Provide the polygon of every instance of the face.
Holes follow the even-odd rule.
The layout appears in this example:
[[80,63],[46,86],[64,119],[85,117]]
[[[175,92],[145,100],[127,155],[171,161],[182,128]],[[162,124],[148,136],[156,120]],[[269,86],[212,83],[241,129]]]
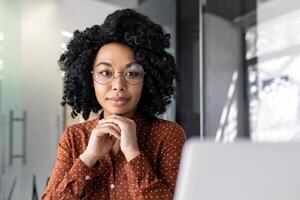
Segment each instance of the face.
[[[131,118],[133,117],[135,113],[142,93],[143,85],[143,79],[134,84],[130,84],[126,81],[124,77],[127,76],[127,78],[140,67],[136,62],[134,53],[131,48],[125,45],[118,43],[110,43],[101,47],[98,52],[94,61],[93,68],[93,76],[94,74],[93,84],[97,100],[102,107],[104,113],[104,117],[115,114]],[[95,74],[99,77],[105,78],[111,76],[112,78],[115,73],[115,78],[111,82],[107,84],[102,84],[95,78]]]

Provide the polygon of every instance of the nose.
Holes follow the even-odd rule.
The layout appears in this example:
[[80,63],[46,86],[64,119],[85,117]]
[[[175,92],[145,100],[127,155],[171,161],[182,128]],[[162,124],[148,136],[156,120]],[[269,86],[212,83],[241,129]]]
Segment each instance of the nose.
[[124,74],[120,73],[116,75],[112,82],[112,88],[113,90],[122,91],[127,89],[127,84],[123,77],[123,75]]

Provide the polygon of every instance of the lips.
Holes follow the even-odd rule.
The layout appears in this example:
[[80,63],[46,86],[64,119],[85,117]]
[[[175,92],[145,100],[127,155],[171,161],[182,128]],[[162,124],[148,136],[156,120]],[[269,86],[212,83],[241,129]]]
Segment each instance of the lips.
[[130,98],[122,97],[112,97],[107,99],[110,99],[108,100],[117,101],[128,101],[129,99]]
[[113,106],[122,106],[126,104],[127,104],[127,103],[129,100],[129,98],[125,97],[110,97],[112,98],[108,98],[108,99],[111,103]]

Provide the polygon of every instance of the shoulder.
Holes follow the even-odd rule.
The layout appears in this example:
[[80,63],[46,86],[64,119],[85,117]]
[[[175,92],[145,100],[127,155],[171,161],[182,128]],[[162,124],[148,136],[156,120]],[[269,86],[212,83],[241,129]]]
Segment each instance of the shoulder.
[[158,132],[159,134],[160,135],[164,137],[164,138],[169,137],[181,138],[185,139],[186,135],[185,136],[185,132],[182,126],[178,124],[178,123],[163,119],[158,118],[153,122],[152,127],[152,131]]

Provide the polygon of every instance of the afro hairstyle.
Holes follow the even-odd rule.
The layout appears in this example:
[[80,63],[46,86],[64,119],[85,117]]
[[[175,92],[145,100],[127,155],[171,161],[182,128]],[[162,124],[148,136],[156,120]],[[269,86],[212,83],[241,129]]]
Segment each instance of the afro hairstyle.
[[64,71],[64,90],[61,105],[69,104],[72,108],[71,116],[75,118],[80,112],[85,120],[89,119],[90,112],[96,113],[102,108],[97,100],[93,86],[93,78],[91,72],[93,69],[93,63],[99,49],[104,45],[109,43],[116,42],[129,46],[135,54],[136,60],[141,63],[145,72],[144,84],[140,101],[137,108],[137,112],[145,119],[149,121],[155,119],[158,114],[162,114],[166,111],[166,107],[171,101],[171,97],[175,90],[176,66],[174,57],[165,50],[170,47],[170,34],[164,34],[161,26],[153,22],[146,16],[137,12],[132,9],[118,10],[108,16],[102,25],[95,25],[82,31],[76,30],[68,44],[66,50],[60,57],[58,61],[61,70]]

